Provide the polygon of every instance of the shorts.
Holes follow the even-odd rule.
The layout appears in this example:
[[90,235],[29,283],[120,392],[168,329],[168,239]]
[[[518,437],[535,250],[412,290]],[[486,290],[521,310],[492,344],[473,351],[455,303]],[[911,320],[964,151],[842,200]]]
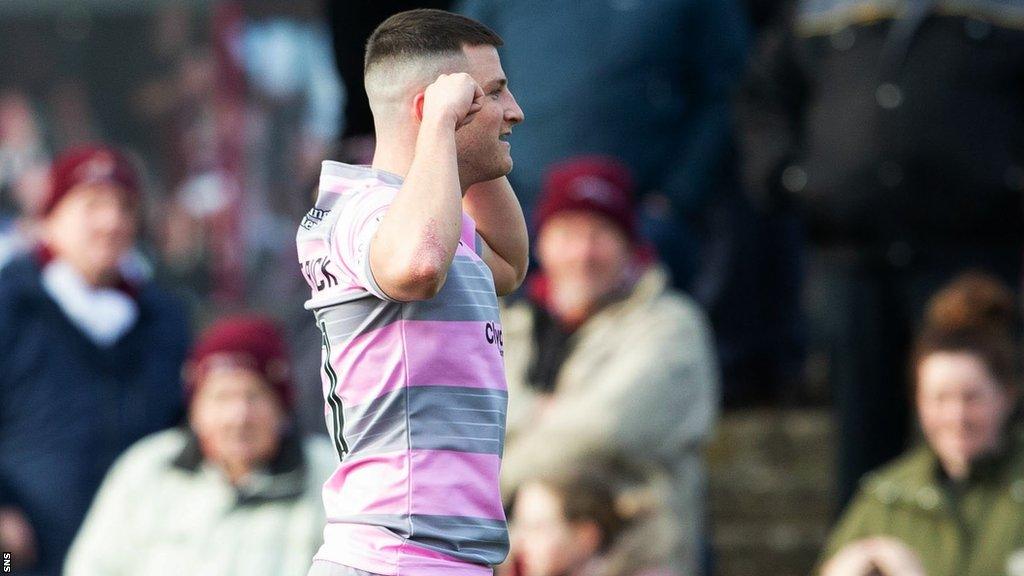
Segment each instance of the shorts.
[[382,576],[380,575],[353,568],[325,560],[314,560],[307,576]]

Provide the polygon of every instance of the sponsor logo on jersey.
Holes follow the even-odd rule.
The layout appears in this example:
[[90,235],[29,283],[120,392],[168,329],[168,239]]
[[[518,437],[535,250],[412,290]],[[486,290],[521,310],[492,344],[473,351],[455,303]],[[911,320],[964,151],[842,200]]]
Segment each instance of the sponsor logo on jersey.
[[497,346],[501,356],[503,356],[503,341],[501,326],[493,322],[487,322],[485,326],[485,337],[488,343]]
[[313,208],[306,213],[301,222],[301,227],[307,230],[310,230],[316,227],[331,211],[317,208]]

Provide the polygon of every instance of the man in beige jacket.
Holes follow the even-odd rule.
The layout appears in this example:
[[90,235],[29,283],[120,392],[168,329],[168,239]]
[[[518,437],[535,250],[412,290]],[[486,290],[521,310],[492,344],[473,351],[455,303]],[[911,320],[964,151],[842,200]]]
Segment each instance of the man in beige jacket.
[[648,485],[670,484],[669,506],[674,510],[680,532],[672,560],[684,574],[697,574],[699,544],[704,530],[705,475],[702,451],[717,417],[719,393],[718,368],[707,318],[692,300],[668,287],[667,276],[637,236],[629,172],[612,158],[584,157],[551,168],[538,211],[537,254],[541,270],[531,281],[527,297],[506,307],[502,313],[509,392],[509,406],[505,455],[502,473],[503,494],[510,498],[525,478],[539,469],[577,466],[585,462],[609,458],[628,462]]

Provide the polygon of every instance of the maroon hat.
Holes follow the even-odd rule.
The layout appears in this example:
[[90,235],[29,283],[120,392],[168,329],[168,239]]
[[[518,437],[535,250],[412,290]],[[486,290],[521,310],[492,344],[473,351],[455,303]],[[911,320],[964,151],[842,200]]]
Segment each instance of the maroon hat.
[[185,381],[186,393],[190,401],[206,375],[213,368],[227,366],[246,368],[258,372],[269,384],[285,408],[290,409],[294,404],[294,390],[290,375],[290,367],[284,339],[276,323],[265,317],[254,315],[241,315],[221,319],[203,332],[191,353],[185,367]]
[[539,230],[554,215],[567,211],[587,211],[599,213],[620,227],[631,240],[637,240],[636,216],[632,198],[633,184],[629,169],[616,159],[604,156],[581,156],[554,165],[547,171],[537,214],[537,226]]
[[140,178],[132,162],[123,152],[107,146],[99,145],[88,145],[67,150],[56,159],[51,168],[51,185],[49,194],[41,206],[43,215],[48,215],[70,190],[81,184],[103,182],[108,182],[118,184],[134,197],[138,197]]

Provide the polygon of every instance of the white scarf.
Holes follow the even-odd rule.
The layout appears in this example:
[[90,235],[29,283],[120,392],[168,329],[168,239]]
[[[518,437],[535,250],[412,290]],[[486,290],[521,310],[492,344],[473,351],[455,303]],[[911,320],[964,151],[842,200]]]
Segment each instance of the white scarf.
[[135,300],[120,290],[112,288],[97,288],[90,286],[78,271],[69,264],[59,260],[54,260],[43,267],[41,280],[43,287],[69,318],[87,337],[97,345],[104,348],[113,345],[133,327],[138,318],[138,306]]

